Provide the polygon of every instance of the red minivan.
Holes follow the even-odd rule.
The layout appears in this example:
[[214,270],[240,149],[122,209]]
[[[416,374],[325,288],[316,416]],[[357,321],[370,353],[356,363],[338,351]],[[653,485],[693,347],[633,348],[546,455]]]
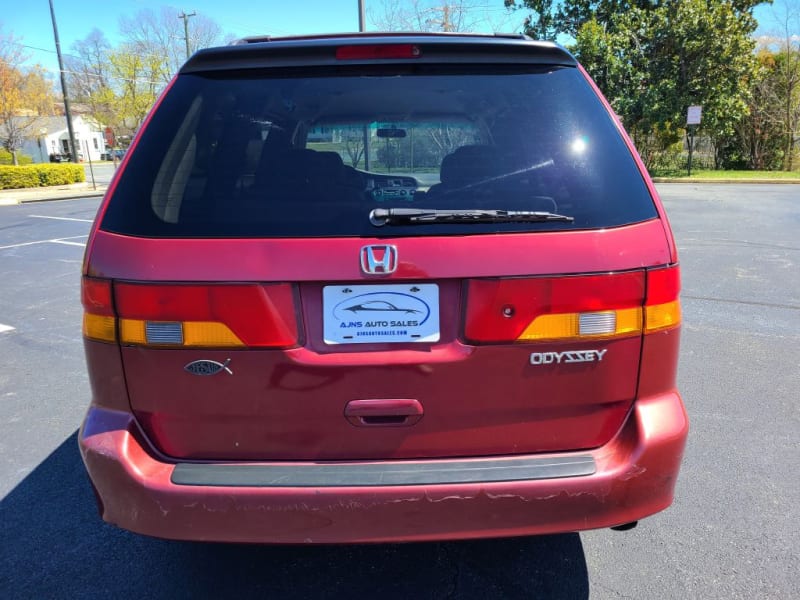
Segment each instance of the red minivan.
[[87,246],[82,283],[85,347],[93,397],[78,440],[103,519],[133,532],[172,539],[270,543],[339,543],[434,540],[539,534],[627,526],[670,505],[687,434],[688,420],[676,384],[680,324],[679,273],[675,243],[657,193],[624,130],[590,79],[567,50],[521,36],[350,34],[286,39],[255,38],[196,53],[180,71],[146,120],[103,200]]

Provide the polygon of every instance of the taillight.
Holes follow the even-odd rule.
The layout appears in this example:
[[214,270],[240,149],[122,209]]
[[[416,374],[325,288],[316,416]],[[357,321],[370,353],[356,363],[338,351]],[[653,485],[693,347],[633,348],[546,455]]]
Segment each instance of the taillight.
[[[120,344],[161,347],[290,347],[298,344],[298,331],[293,288],[288,284],[187,285],[114,283],[85,277],[83,286],[86,315],[84,319],[84,333],[88,338],[115,341],[118,327]],[[114,332],[114,338],[99,337],[96,331],[101,325],[95,323],[101,315]],[[92,311],[95,297],[107,299],[105,312]]]
[[675,326],[680,323],[678,268],[583,276],[567,276],[534,278],[470,280],[467,285],[464,338],[473,343],[531,342],[550,340],[604,339],[634,336]]
[[85,337],[98,341],[115,342],[117,338],[116,333],[116,320],[114,314],[111,281],[87,277],[82,277],[81,298],[84,309],[83,326],[83,333]]
[[421,55],[421,50],[417,45],[409,44],[370,44],[368,45],[361,45],[341,46],[336,49],[336,56],[337,60],[370,60],[419,58]]
[[680,287],[680,272],[678,266],[668,268],[648,270],[647,279],[647,296],[645,305],[644,324],[645,334],[677,327],[681,321],[681,311],[679,299]]

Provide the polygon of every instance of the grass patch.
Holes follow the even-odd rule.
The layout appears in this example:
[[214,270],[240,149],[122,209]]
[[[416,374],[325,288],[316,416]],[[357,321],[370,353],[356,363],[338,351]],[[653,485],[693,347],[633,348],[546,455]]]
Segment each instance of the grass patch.
[[703,169],[697,170],[693,169],[691,177],[688,176],[685,169],[680,170],[670,169],[654,169],[651,173],[651,177],[664,177],[677,179],[690,180],[716,179],[723,180],[738,180],[742,181],[753,180],[780,180],[795,179],[800,180],[800,171],[762,171],[740,170],[709,170]]
[[[0,148],[0,165],[13,165],[13,158],[10,152],[9,152],[4,148]],[[33,161],[31,156],[23,154],[20,152],[17,153],[18,165],[25,165],[32,164]]]

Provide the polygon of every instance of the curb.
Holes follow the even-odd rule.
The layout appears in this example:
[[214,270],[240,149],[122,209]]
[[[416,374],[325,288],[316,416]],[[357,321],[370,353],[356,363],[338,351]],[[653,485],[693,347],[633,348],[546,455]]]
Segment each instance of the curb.
[[104,187],[103,189],[93,190],[88,190],[81,193],[75,192],[65,195],[28,198],[21,198],[17,200],[17,204],[21,204],[54,201],[78,199],[92,197],[100,197],[104,195],[106,190]]
[[56,189],[40,188],[32,190],[7,190],[0,192],[0,206],[8,206],[39,202],[66,200],[103,196],[108,186],[100,186],[96,189],[86,188],[64,188]]

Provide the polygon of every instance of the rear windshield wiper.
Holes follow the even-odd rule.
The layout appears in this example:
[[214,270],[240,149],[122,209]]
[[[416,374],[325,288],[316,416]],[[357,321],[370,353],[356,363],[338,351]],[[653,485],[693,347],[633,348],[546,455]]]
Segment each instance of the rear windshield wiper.
[[371,224],[377,227],[387,225],[412,225],[434,223],[451,223],[455,224],[472,223],[529,222],[574,222],[574,217],[543,211],[476,210],[405,208],[376,208],[370,212],[369,217]]

